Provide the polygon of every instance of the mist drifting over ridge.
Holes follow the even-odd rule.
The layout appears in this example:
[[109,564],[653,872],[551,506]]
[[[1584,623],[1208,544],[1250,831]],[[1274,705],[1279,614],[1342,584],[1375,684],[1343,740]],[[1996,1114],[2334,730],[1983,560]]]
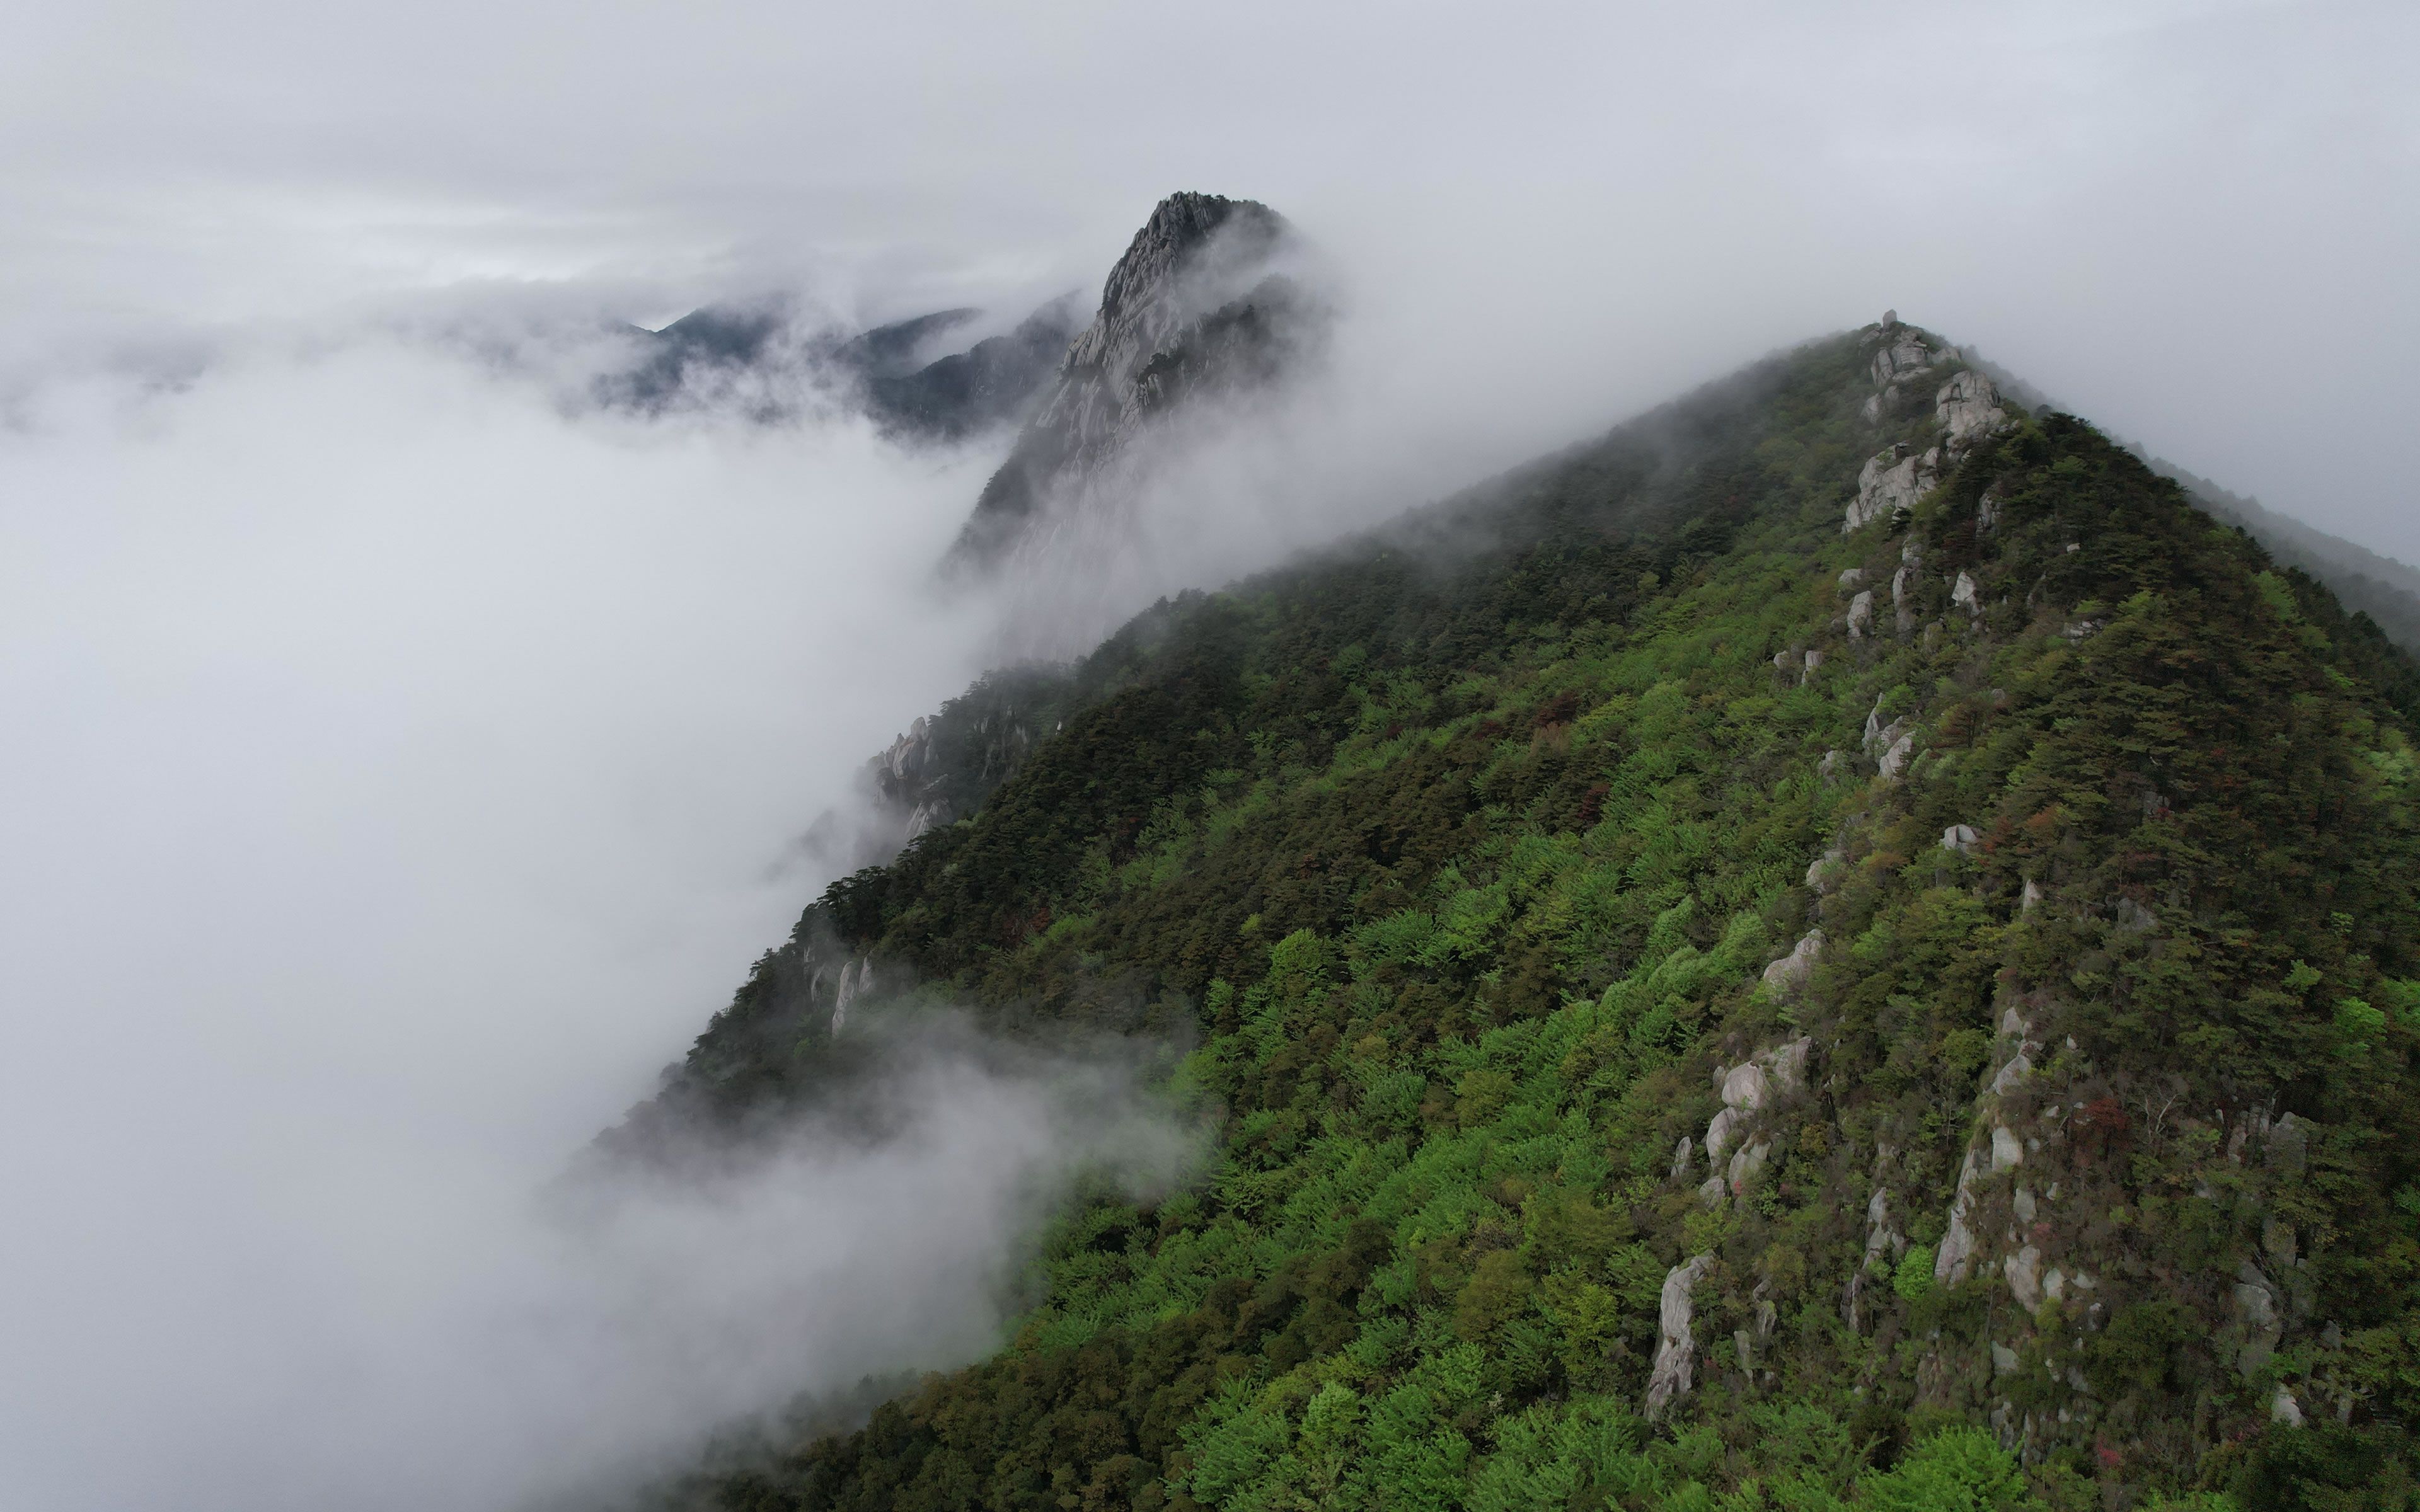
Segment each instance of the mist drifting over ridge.
[[[875,1151],[794,1147],[725,1193],[630,1202],[602,1233],[561,1233],[533,1205],[572,1153],[639,1095],[822,879],[792,845],[823,806],[845,801],[870,744],[964,682],[978,659],[980,611],[924,603],[922,585],[980,471],[980,458],[904,456],[845,420],[766,431],[706,418],[672,427],[561,412],[540,388],[401,341],[353,341],[327,352],[238,354],[173,393],[51,393],[36,424],[0,440],[6,586],[0,678],[13,730],[0,753],[11,1040],[0,1115],[14,1160],[0,1183],[23,1225],[9,1260],[7,1499],[49,1506],[503,1505],[566,1474],[701,1431],[722,1414],[983,1347],[1032,1202],[1090,1148],[1040,1072],[990,1072],[942,1056],[911,1072],[930,1112]],[[775,1283],[879,1293],[821,1312],[766,1304]],[[753,1350],[723,1350],[739,1319],[768,1315],[807,1331],[752,1326]],[[132,1422],[152,1449],[117,1453]]]
[[[10,1492],[54,1506],[507,1505],[645,1467],[792,1395],[972,1358],[991,1345],[1029,1234],[1066,1182],[1117,1155],[1135,1180],[1168,1180],[1193,1147],[1183,1119],[1139,1100],[1128,1064],[928,1043],[890,1071],[892,1133],[868,1144],[809,1122],[702,1193],[645,1185],[613,1197],[606,1221],[566,1230],[538,1196],[638,1097],[850,851],[865,759],[1001,656],[1011,616],[1022,648],[1067,654],[1156,596],[1254,569],[1391,506],[1413,481],[1382,465],[1387,417],[1321,384],[1292,408],[1174,447],[1187,465],[1135,502],[1135,548],[1113,572],[1069,579],[1048,618],[1003,585],[945,587],[935,570],[1005,439],[904,448],[813,385],[771,424],[748,386],[656,415],[591,403],[592,375],[621,348],[472,301],[449,315],[219,343],[174,382],[103,363],[28,388],[0,439],[0,695],[23,719],[0,753],[9,1001],[27,1005],[0,1088],[7,1137],[43,1157],[0,1173],[0,1196],[30,1219],[10,1264],[9,1350]],[[113,1454],[128,1413],[148,1424],[157,1453]]]
[[[859,1164],[795,1149],[722,1207],[640,1209],[626,1248],[566,1257],[528,1199],[675,1054],[830,870],[796,839],[853,792],[860,763],[994,658],[998,602],[935,594],[931,573],[1006,441],[902,451],[837,409],[759,426],[712,408],[652,421],[567,404],[604,356],[559,334],[778,290],[861,321],[968,303],[1008,315],[1099,276],[1157,195],[1182,186],[1265,198],[1339,270],[1332,379],[1156,483],[1124,568],[1026,644],[1065,654],[1159,594],[1216,583],[1572,440],[1775,347],[1900,307],[2197,470],[2391,554],[2420,560],[2397,371],[2415,335],[2411,14],[2390,7],[2164,6],[2119,19],[2083,6],[1983,18],[1889,6],[1851,18],[1756,6],[1697,17],[1525,9],[1484,49],[1460,17],[1242,11],[1215,28],[1070,9],[1023,25],[970,10],[937,28],[875,13],[571,16],[548,5],[358,20],[249,4],[205,24],[127,3],[37,18],[0,64],[0,999],[12,1050],[0,1070],[0,1198],[20,1225],[0,1314],[0,1499],[66,1508],[379,1504],[364,1491],[502,1505],[638,1418],[685,1433],[769,1390],[978,1350],[1028,1209],[981,1199],[1057,1180],[1121,1125],[1066,1129],[1054,1078],[939,1059],[908,1077],[936,1117]],[[740,1304],[799,1281],[715,1269],[723,1249],[787,1251],[835,1297],[873,1276],[966,1310],[843,1338],[804,1306],[765,1352],[687,1360],[650,1330],[716,1338]],[[895,1221],[902,1193],[967,1219],[939,1233]]]

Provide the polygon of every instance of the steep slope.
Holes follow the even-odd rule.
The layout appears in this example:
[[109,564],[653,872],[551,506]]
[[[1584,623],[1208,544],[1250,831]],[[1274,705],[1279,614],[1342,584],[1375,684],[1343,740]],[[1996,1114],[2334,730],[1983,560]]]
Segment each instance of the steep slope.
[[1298,567],[1160,608],[1068,673],[979,690],[973,721],[1015,717],[1031,748],[969,813],[829,891],[701,1039],[679,1077],[618,1138],[640,1147],[688,1119],[743,1120],[845,1076],[863,1018],[970,1003],[995,1022],[1200,1033],[1178,1082],[1224,1129],[1211,1180],[1148,1211],[1098,1202],[1053,1233],[1041,1299],[994,1362],[928,1381],[864,1426],[669,1489],[677,1503],[730,1507],[1597,1506],[2126,1506],[2203,1487],[2257,1505],[2408,1505],[2420,1365],[2420,847],[2411,731],[2420,675],[2378,632],[2077,419],[2021,413],[1937,339],[1891,321],[1764,364],[1563,455]]
[[[2263,506],[2257,500],[2233,492],[2132,442],[2127,447],[2157,472],[2181,483],[2196,505],[2223,522],[2243,528],[2279,564],[2301,569],[2324,583],[2347,610],[2367,614],[2394,642],[2409,653],[2420,655],[2420,570]],[[2060,408],[2030,386],[1988,363],[1977,363],[2013,394],[2038,409]]]
[[958,567],[987,567],[1049,536],[1114,532],[1122,492],[1132,483],[1116,470],[1175,416],[1268,389],[1298,365],[1325,329],[1324,307],[1281,268],[1293,249],[1293,232],[1280,216],[1256,202],[1183,192],[1159,203],[1108,277],[1096,316],[1068,347],[1046,398],[979,499],[952,555]]
[[2197,503],[2221,520],[2245,528],[2280,563],[2302,569],[2324,582],[2347,609],[2366,613],[2404,651],[2420,655],[2420,570],[2267,508],[2254,499],[2230,492],[2164,459],[2146,455],[2145,460],[2156,471],[2183,484]]

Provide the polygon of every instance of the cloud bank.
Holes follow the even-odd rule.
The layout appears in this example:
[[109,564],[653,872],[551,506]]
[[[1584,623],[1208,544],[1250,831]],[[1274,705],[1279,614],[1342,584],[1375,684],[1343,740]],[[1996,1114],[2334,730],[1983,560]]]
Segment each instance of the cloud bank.
[[586,1230],[565,1231],[534,1204],[575,1150],[641,1095],[824,880],[794,842],[890,733],[962,687],[983,658],[984,607],[932,600],[927,577],[989,458],[897,453],[845,419],[764,429],[702,412],[664,424],[558,407],[552,386],[424,344],[357,332],[304,349],[260,346],[223,352],[185,389],[147,392],[102,380],[41,389],[0,446],[0,944],[8,1050],[0,1058],[1,1353],[0,1503],[60,1509],[502,1506],[549,1481],[692,1436],[725,1413],[981,1350],[1036,1203],[1137,1124],[1099,1071],[931,1053],[896,1072],[902,1116],[888,1141],[852,1146],[814,1131],[709,1191],[633,1193]]

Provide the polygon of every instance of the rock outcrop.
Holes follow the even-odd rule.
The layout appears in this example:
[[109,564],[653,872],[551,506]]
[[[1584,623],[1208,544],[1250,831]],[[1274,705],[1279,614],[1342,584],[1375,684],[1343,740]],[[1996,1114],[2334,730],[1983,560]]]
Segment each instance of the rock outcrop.
[[1094,319],[1068,346],[1046,397],[981,496],[951,555],[957,567],[989,567],[1038,542],[1071,532],[1112,532],[1134,478],[1119,476],[1115,465],[1172,417],[1218,397],[1233,398],[1269,390],[1295,371],[1325,336],[1326,306],[1281,268],[1296,245],[1288,223],[1257,202],[1187,193],[1162,201],[1109,273]]
[[973,810],[993,789],[1013,775],[1034,746],[1054,730],[1068,689],[1047,671],[994,672],[933,716],[919,717],[867,766],[880,818],[879,832],[867,843],[876,859],[883,860],[926,831],[949,824]]
[[1851,533],[1874,521],[1888,518],[1901,509],[1910,509],[1941,480],[1941,451],[1936,447],[1918,453],[1905,443],[1899,443],[1869,459],[1861,471],[1856,494],[1848,506],[1842,533]]
[[[1773,1097],[1797,1090],[1803,1085],[1807,1062],[1812,1047],[1811,1038],[1802,1036],[1733,1066],[1716,1068],[1715,1078],[1724,1105],[1711,1119],[1703,1141],[1710,1167],[1722,1169],[1723,1152],[1731,1147],[1732,1139]],[[1742,1145],[1722,1175],[1710,1178],[1704,1196],[1716,1203],[1726,1192],[1737,1196],[1763,1166],[1770,1146],[1761,1142]],[[1783,967],[1796,962],[1802,982],[1823,941],[1820,930],[1802,939],[1797,949],[1773,964]],[[1774,967],[1767,967],[1766,980],[1774,980]]]
[[1916,613],[1910,598],[1919,583],[1923,558],[1922,549],[1918,542],[1912,536],[1902,543],[1900,565],[1894,574],[1891,586],[1897,633],[1902,638],[1908,637],[1914,626]]
[[837,982],[834,1004],[830,1023],[830,1034],[836,1039],[841,1034],[850,1008],[859,998],[872,988],[875,969],[870,959],[856,959],[844,964]]
[[1954,375],[1937,393],[1935,418],[1946,429],[1946,443],[1954,449],[2000,427],[2009,419],[1996,387],[1984,374],[1969,369]]
[[[1933,419],[1943,428],[1939,441],[1920,451],[1908,441],[1896,442],[1869,459],[1861,471],[1856,493],[1847,507],[1842,532],[1846,534],[1910,509],[1950,472],[1958,456],[1977,441],[2008,424],[2011,419],[1997,388],[1988,377],[1969,367],[1961,367],[1935,391]],[[1919,376],[1964,360],[1955,347],[1938,347],[1924,333],[1900,324],[1892,316],[1879,328],[1869,373],[1879,392],[1868,400],[1862,412],[1870,424],[1895,409],[1900,390]],[[1988,532],[1993,522],[1987,517],[1979,527]]]
[[1811,974],[1817,958],[1824,943],[1824,935],[1819,928],[1810,931],[1797,942],[1791,952],[1772,962],[1764,968],[1761,979],[1766,986],[1780,994],[1788,994],[1803,986]]
[[1650,1422],[1660,1419],[1672,1402],[1688,1392],[1694,1383],[1695,1345],[1692,1331],[1694,1288],[1714,1262],[1713,1254],[1700,1254],[1668,1272],[1662,1285],[1659,1301],[1659,1335],[1646,1395],[1644,1414]]
[[1961,570],[1956,576],[1952,586],[1951,600],[1953,607],[1962,608],[1973,615],[1979,615],[1981,611],[1977,582],[1968,571]]
[[1867,753],[1876,759],[1880,775],[1887,780],[1896,780],[1912,758],[1915,739],[1914,719],[1903,715],[1885,725],[1881,720],[1881,704],[1879,699],[1866,723],[1862,744]]
[[[2022,1166],[2026,1153],[2024,1143],[2003,1119],[1999,1107],[2005,1095],[2031,1072],[2041,1047],[2031,1036],[2031,1026],[2011,1008],[2004,1011],[1999,1026],[2000,1041],[2010,1045],[2007,1056],[1976,1100],[1978,1121],[1976,1138],[1964,1154],[1934,1268],[1935,1280],[1949,1285],[1965,1279],[1979,1243],[1974,1225],[1977,1208],[1976,1184],[1987,1176],[1997,1177]],[[2020,1304],[2029,1307],[2038,1304],[2043,1289],[2039,1279],[2041,1256],[2038,1250],[2004,1273]],[[2026,1246],[2011,1253],[2022,1257]]]

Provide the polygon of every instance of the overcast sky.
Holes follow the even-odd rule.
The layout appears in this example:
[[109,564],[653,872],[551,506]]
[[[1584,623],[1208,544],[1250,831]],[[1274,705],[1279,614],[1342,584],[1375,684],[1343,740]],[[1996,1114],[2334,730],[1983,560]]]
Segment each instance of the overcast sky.
[[1180,187],[1262,198],[1302,224],[1341,281],[1340,390],[1171,493],[1152,591],[1225,573],[1577,438],[1771,349],[1900,310],[2197,472],[2381,550],[2420,563],[2420,440],[2404,370],[2420,328],[2420,8],[2409,4],[1042,6],[419,2],[408,7],[41,0],[12,11],[0,48],[0,1504],[61,1510],[490,1506],[596,1465],[597,1443],[659,1446],[765,1393],[976,1350],[995,1319],[974,1290],[1015,1257],[1029,1210],[999,1194],[1049,1184],[1105,1134],[1059,1124],[1047,1079],[939,1063],[953,1101],[908,1143],[861,1162],[801,1157],[713,1211],[642,1206],[627,1228],[572,1244],[523,1200],[673,1059],[826,878],[798,837],[906,722],[964,686],[996,644],[983,602],[935,600],[929,572],[1003,444],[909,455],[830,413],[770,428],[713,411],[652,422],[559,403],[583,355],[564,332],[774,291],[869,319],[970,301],[1012,312],[1101,277],[1157,197]]
[[484,281],[535,299],[597,291],[637,316],[668,316],[702,297],[794,280],[882,314],[959,296],[1091,285],[1155,198],[1179,186],[1262,198],[1298,219],[1374,283],[1425,312],[1476,382],[1549,369],[1548,422],[1601,418],[1771,346],[1872,318],[1885,305],[1971,344],[2155,450],[2326,527],[2420,560],[2420,525],[2405,507],[2420,448],[2397,378],[2419,321],[2420,10],[2407,4],[1950,4],[985,6],[436,0],[385,8],[56,0],[17,10],[0,61],[0,324],[21,354],[64,335],[317,316],[336,306]]

